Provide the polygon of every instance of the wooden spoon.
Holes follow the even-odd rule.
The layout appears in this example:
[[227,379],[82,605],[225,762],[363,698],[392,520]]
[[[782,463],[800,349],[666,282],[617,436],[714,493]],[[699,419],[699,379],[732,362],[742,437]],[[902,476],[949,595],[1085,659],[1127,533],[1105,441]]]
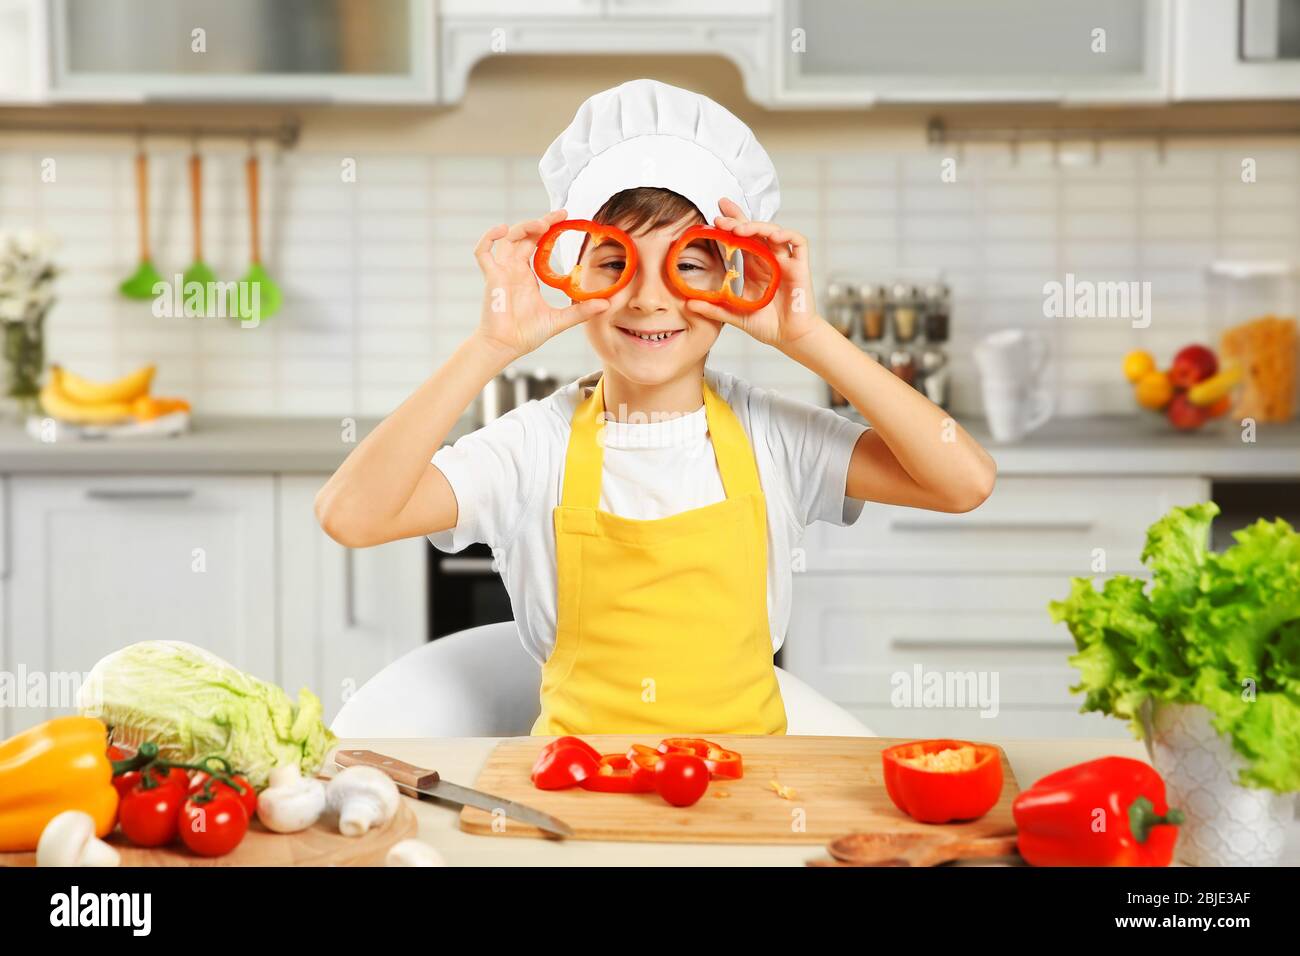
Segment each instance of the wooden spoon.
[[137,153],[135,161],[139,247],[139,262],[136,271],[118,287],[125,297],[137,299],[152,299],[155,295],[154,288],[157,283],[164,281],[152,263],[149,236],[149,185],[147,156],[142,145]]
[[946,833],[901,832],[897,833],[854,833],[832,840],[827,849],[833,858],[842,863],[859,866],[932,866],[956,860],[1010,857],[1016,853],[1016,834],[969,839],[956,838]]
[[[209,305],[208,292],[211,284],[217,281],[216,273],[203,261],[202,194],[202,160],[196,148],[189,157],[189,173],[191,197],[194,260],[183,276],[184,287],[183,294],[188,303],[192,298],[201,315],[205,314]],[[199,294],[191,296],[192,284],[197,284]]]

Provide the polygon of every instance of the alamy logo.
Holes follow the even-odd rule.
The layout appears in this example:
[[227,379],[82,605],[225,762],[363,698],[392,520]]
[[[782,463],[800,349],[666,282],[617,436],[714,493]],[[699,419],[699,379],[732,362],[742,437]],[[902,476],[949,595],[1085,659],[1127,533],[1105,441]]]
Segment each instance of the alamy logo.
[[148,936],[151,930],[151,894],[147,892],[123,893],[81,893],[77,885],[73,885],[68,893],[56,893],[51,898],[50,925],[56,927],[131,927],[134,936]]
[[1077,280],[1073,273],[1066,273],[1065,282],[1050,281],[1043,285],[1043,315],[1048,318],[1113,318],[1130,319],[1133,329],[1145,329],[1151,325],[1151,282],[1095,282],[1087,280]]
[[971,672],[926,670],[919,664],[915,664],[911,672],[899,671],[892,674],[890,702],[894,708],[958,709],[979,708],[981,718],[995,718],[999,712],[999,674],[995,671]]

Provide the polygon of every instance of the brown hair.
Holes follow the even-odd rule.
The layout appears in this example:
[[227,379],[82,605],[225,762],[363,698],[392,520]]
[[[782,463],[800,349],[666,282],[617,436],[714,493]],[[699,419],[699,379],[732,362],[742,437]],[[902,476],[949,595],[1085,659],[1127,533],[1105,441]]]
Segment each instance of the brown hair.
[[593,222],[617,226],[632,235],[645,229],[656,229],[671,225],[689,216],[702,224],[706,224],[703,214],[686,198],[671,190],[658,187],[635,187],[618,192],[608,199],[593,216]]

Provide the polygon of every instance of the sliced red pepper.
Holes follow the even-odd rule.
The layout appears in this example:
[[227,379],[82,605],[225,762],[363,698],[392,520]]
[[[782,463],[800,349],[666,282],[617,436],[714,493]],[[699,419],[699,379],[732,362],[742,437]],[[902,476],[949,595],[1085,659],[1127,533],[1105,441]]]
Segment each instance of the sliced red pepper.
[[574,746],[584,750],[597,762],[602,754],[594,747],[578,737],[565,735],[557,738],[545,746],[539,755],[538,761],[544,755],[560,747]]
[[[573,301],[582,301],[597,298],[608,298],[620,291],[629,283],[637,270],[638,256],[635,244],[626,232],[612,225],[596,223],[588,220],[566,220],[553,225],[540,239],[533,258],[534,271],[541,282],[562,291]],[[624,248],[624,265],[619,277],[613,284],[598,289],[588,289],[582,287],[582,265],[580,261],[566,276],[555,273],[551,268],[550,259],[559,236],[570,231],[588,233],[588,242],[598,245],[607,240],[615,241]]]
[[646,769],[641,763],[630,760],[628,756],[623,754],[608,754],[601,757],[596,773],[581,781],[581,786],[585,789],[597,792],[614,793],[642,793],[653,792],[655,788],[653,767]]
[[565,789],[576,785],[598,772],[599,758],[591,756],[591,748],[582,741],[552,747],[544,751],[533,767],[531,779],[536,788],[546,790]]
[[[754,312],[768,305],[775,296],[781,280],[781,270],[775,255],[765,241],[754,237],[738,236],[728,231],[706,226],[694,226],[687,229],[670,247],[666,262],[667,279],[676,292],[685,298],[702,300],[741,312]],[[693,242],[700,239],[710,240],[722,244],[727,273],[720,287],[714,290],[700,289],[689,285],[678,270],[678,259],[683,250]],[[731,261],[736,250],[762,261],[770,272],[767,284],[760,295],[752,300],[732,291],[732,282],[740,276]]]
[[712,777],[731,779],[740,779],[743,775],[743,761],[740,754],[722,747],[714,742],[700,738],[665,738],[659,745],[658,750],[660,754],[677,753],[688,753],[703,759]]
[[[887,792],[896,807],[919,822],[938,824],[952,821],[977,819],[987,813],[997,802],[1003,786],[1003,777],[999,752],[996,747],[955,740],[940,739],[910,742],[885,749],[882,753],[883,772]],[[955,751],[957,767],[951,770],[943,768],[944,758],[936,757],[946,751]]]

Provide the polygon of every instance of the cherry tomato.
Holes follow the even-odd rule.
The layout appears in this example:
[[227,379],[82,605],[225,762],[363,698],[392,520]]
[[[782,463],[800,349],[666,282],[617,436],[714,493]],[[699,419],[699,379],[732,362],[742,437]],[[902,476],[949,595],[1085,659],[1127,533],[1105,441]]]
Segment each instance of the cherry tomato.
[[680,807],[690,806],[697,802],[707,790],[709,781],[709,771],[702,758],[686,753],[669,753],[663,755],[654,768],[654,785],[657,792],[670,804]]
[[[183,797],[188,787],[189,781],[187,772],[180,768],[172,768],[164,775],[160,769],[155,767],[147,768],[152,780],[160,786],[170,786],[179,789]],[[118,791],[120,798],[125,800],[143,779],[143,770],[131,770],[114,777],[112,781],[113,785]]]
[[[236,797],[244,806],[250,820],[255,816],[257,805],[257,793],[244,776],[240,775],[232,775],[231,779],[243,790],[235,789],[222,781],[218,781],[213,784],[213,792],[218,795],[228,795]],[[201,794],[211,776],[205,772],[197,772],[189,785],[188,791],[190,795]]]
[[178,831],[180,809],[186,798],[184,788],[166,784],[150,788],[138,783],[121,801],[118,813],[118,819],[123,833],[129,841],[138,846],[149,847],[166,845],[174,841]]
[[201,804],[192,796],[184,801],[179,814],[179,830],[181,839],[185,846],[198,855],[213,857],[228,854],[239,845],[248,830],[249,818],[243,804],[239,798],[227,792]]

